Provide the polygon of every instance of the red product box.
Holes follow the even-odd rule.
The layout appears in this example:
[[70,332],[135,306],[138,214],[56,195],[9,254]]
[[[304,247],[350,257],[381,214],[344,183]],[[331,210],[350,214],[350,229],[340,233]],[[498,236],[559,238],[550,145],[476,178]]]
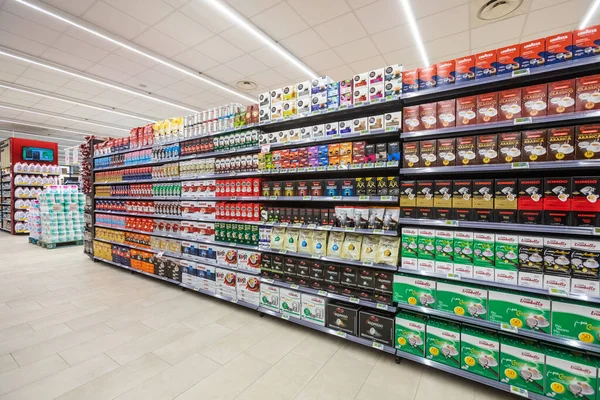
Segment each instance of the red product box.
[[442,128],[443,127],[452,127],[456,125],[456,99],[446,100],[437,102],[437,116]]
[[522,88],[523,116],[526,117],[534,117],[545,116],[547,113],[547,84],[540,84],[538,85],[533,85]]
[[419,90],[419,69],[414,69],[412,70],[404,71],[402,74],[402,93],[414,92]]
[[553,64],[566,61],[574,57],[571,50],[573,46],[573,32],[565,32],[559,34],[546,37],[546,64]]
[[428,104],[423,104],[419,106],[419,117],[424,130],[429,130],[437,128],[437,103],[426,103]]
[[419,90],[429,89],[436,86],[436,80],[437,70],[436,65],[431,65],[433,66],[423,67],[418,69],[419,76],[418,80],[419,86]]
[[544,210],[556,210],[569,211],[571,210],[572,188],[572,178],[568,177],[559,177],[555,178],[544,178],[544,197],[543,202],[544,206]]
[[574,211],[587,211],[600,212],[600,178],[597,176],[588,176],[584,177],[576,177],[572,178],[573,192],[571,208]]
[[521,68],[533,68],[541,66],[545,64],[545,50],[546,52],[545,38],[538,39],[527,42],[521,44],[520,49],[521,52],[520,65]]
[[570,113],[575,111],[575,79],[569,79],[561,81],[551,82],[548,85],[548,115],[552,115]]
[[594,75],[577,78],[576,82],[575,111],[583,111],[600,109],[600,74],[598,75]]
[[471,80],[475,78],[475,55],[470,55],[468,56],[455,59],[455,79],[457,83],[463,81],[467,81]]
[[457,114],[456,122],[457,126],[469,125],[473,125],[477,123],[477,96],[465,96],[467,97],[458,98],[456,101],[456,116]]
[[475,55],[475,79],[479,79],[488,77],[496,75],[496,70],[495,66],[497,62],[497,54],[496,50],[490,50],[492,51],[483,52]]
[[403,112],[403,132],[414,132],[422,130],[422,126],[420,122],[420,112],[418,104],[417,106],[404,107]]
[[502,121],[506,120],[510,120],[521,117],[522,104],[521,91],[520,87],[515,89],[511,89],[500,91],[498,94],[498,109],[499,113],[498,120]]
[[517,202],[519,210],[543,210],[543,178],[522,178],[518,180],[518,195]]
[[593,56],[600,54],[600,25],[590,27],[573,31],[573,58],[575,59]]
[[487,93],[481,94],[477,96],[477,123],[484,123],[495,122],[499,119],[497,118],[498,112],[498,93],[496,92]]
[[499,75],[507,73],[512,73],[512,71],[518,70],[520,66],[519,60],[520,58],[520,46],[521,45],[517,44],[512,45],[497,49],[497,74]]
[[436,81],[436,86],[442,86],[450,84],[454,84],[455,80],[456,70],[455,61],[453,60],[442,62],[435,65],[437,71],[435,79]]

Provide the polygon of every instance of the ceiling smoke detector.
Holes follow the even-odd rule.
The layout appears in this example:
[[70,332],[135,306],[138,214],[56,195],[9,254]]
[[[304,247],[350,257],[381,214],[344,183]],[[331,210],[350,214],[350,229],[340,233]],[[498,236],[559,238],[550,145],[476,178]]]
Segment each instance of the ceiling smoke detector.
[[479,8],[477,15],[479,19],[487,21],[499,19],[504,17],[508,15],[516,10],[522,5],[524,0],[488,0]]
[[257,88],[259,86],[254,82],[246,80],[242,80],[242,81],[237,82],[236,87],[243,90],[253,90]]

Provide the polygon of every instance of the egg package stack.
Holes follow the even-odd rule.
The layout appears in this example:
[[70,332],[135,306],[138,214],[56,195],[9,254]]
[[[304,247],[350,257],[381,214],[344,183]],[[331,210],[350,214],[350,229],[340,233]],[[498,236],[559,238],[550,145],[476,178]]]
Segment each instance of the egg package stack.
[[58,243],[83,240],[85,196],[78,192],[78,186],[66,185],[64,186],[53,186],[46,189],[39,197],[41,228],[42,226],[41,241],[48,243]]

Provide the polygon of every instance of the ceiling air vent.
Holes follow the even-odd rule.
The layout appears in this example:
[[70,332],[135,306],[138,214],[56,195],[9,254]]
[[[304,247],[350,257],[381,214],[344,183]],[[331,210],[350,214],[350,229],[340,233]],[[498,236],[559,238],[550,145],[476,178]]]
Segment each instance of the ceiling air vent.
[[522,4],[524,0],[487,0],[479,9],[477,15],[479,19],[488,21],[502,18],[508,15],[518,9]]

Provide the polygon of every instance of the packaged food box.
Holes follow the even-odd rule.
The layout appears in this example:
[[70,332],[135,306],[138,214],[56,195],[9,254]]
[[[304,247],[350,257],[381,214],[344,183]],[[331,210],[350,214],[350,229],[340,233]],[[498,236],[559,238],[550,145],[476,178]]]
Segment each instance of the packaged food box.
[[395,318],[395,345],[396,349],[423,357],[425,357],[425,335],[427,320],[427,318],[422,315],[408,312],[399,312]]
[[442,311],[452,313],[461,316],[470,317],[480,319],[487,320],[488,305],[487,304],[487,290],[479,286],[467,284],[459,284],[442,281],[438,281],[436,292],[437,297],[436,302],[436,309]]
[[545,38],[541,38],[523,43],[521,43],[520,48],[520,68],[533,68],[545,65],[545,57],[546,45]]
[[301,319],[323,326],[325,325],[326,312],[325,308],[326,304],[326,298],[309,294],[301,294],[302,310]]
[[507,384],[523,389],[533,393],[543,394],[545,375],[545,356],[544,349],[535,341],[524,340],[510,336],[500,335],[501,350],[500,355],[500,381]]
[[489,289],[488,300],[489,313],[488,320],[492,322],[508,324],[519,329],[531,330],[550,334],[551,330],[551,307],[552,303],[549,298],[515,291],[496,289]]
[[493,380],[499,380],[500,344],[498,334],[492,331],[470,327],[471,326],[463,326],[461,330],[461,369],[468,371]]
[[[546,396],[559,400],[571,400],[585,397],[589,399],[593,399],[597,389],[598,380],[597,375],[598,371],[597,364],[597,360],[581,353],[548,345],[543,347],[546,355],[545,378],[545,382],[544,391]],[[574,393],[578,393],[576,397]]]
[[393,347],[395,340],[394,336],[395,330],[395,323],[394,314],[381,311],[373,311],[365,309],[361,309],[359,313],[359,337],[388,346]]
[[360,307],[358,306],[340,302],[329,302],[327,305],[327,327],[344,332],[358,337],[358,324]]
[[260,305],[261,306],[276,312],[280,312],[280,287],[263,283],[261,286]]
[[393,301],[399,303],[429,307],[433,307],[436,300],[436,281],[408,275],[400,274],[396,274],[394,277],[393,290]]
[[434,318],[430,318],[427,323],[426,332],[426,358],[455,368],[460,368],[460,354],[461,346],[460,337],[461,329],[459,324]]

